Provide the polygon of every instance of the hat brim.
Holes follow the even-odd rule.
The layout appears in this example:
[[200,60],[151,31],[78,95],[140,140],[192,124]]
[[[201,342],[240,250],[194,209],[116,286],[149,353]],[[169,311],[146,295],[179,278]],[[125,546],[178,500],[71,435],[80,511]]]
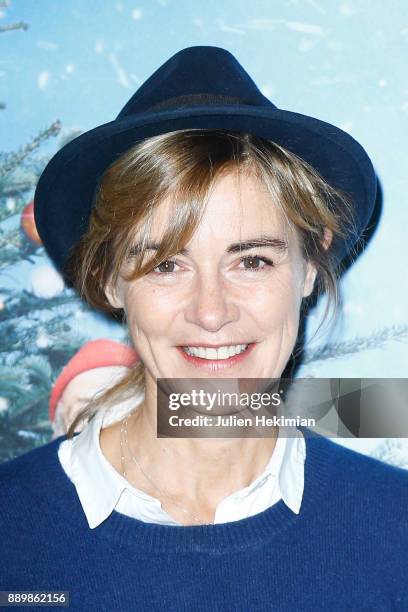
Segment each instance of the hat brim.
[[340,261],[347,255],[370,220],[375,202],[377,181],[370,159],[362,146],[346,132],[326,122],[301,114],[279,109],[265,109],[243,105],[230,106],[197,106],[167,111],[145,113],[141,116],[132,116],[107,123],[82,134],[60,149],[46,167],[39,180],[34,196],[34,213],[36,226],[47,253],[62,272],[70,250],[87,230],[95,193],[102,175],[109,165],[137,142],[148,137],[184,129],[218,129],[236,132],[247,132],[273,141],[299,156],[315,168],[330,185],[347,193],[350,197],[354,208],[356,229],[355,234],[336,244],[336,258]]

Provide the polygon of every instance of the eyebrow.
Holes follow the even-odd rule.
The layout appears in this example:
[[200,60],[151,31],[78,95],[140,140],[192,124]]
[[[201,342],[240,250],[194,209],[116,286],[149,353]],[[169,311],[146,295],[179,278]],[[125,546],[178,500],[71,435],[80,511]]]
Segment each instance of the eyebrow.
[[[225,251],[228,253],[233,253],[240,252],[256,248],[273,248],[279,251],[287,251],[288,245],[286,241],[280,238],[271,236],[263,236],[259,238],[254,238],[243,241],[230,244]],[[129,256],[133,256],[141,252],[143,247],[139,242],[129,250]],[[161,243],[150,242],[145,245],[144,250],[159,250]],[[186,248],[182,248],[177,254],[188,255],[190,251]]]

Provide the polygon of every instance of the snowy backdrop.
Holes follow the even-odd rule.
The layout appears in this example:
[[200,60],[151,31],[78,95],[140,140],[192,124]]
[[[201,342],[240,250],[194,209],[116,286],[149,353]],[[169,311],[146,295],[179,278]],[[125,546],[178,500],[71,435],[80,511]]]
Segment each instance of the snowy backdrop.
[[[405,75],[408,58],[408,3],[404,0],[222,0],[142,0],[40,0],[0,1],[0,120],[1,124],[0,195],[0,461],[49,441],[48,400],[51,385],[67,361],[88,340],[99,338],[124,339],[122,327],[87,309],[64,285],[44,254],[33,227],[31,202],[36,182],[48,158],[68,139],[99,124],[112,120],[135,90],[160,65],[182,47],[199,44],[222,46],[233,53],[277,107],[311,115],[335,124],[352,134],[369,152],[382,185],[383,201],[377,229],[366,250],[342,279],[343,309],[335,328],[313,337],[324,303],[320,304],[309,321],[306,360],[298,375],[321,377],[408,377],[407,200],[408,83]],[[408,468],[408,440],[337,440],[361,451]],[[330,346],[323,354],[318,350],[329,342]]]

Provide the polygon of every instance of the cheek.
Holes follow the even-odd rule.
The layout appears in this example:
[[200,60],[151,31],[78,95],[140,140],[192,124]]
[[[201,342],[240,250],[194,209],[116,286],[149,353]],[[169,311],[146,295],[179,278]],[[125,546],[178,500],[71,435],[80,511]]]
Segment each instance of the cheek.
[[298,280],[291,276],[283,276],[266,287],[261,288],[253,294],[251,301],[251,307],[255,308],[259,319],[263,322],[261,326],[268,330],[279,328],[284,325],[288,325],[297,327],[301,302],[301,290]]
[[163,334],[163,330],[168,330],[177,308],[177,301],[168,294],[164,293],[155,287],[144,286],[128,292],[125,301],[125,308],[127,315],[128,326],[138,336],[147,335],[151,336]]

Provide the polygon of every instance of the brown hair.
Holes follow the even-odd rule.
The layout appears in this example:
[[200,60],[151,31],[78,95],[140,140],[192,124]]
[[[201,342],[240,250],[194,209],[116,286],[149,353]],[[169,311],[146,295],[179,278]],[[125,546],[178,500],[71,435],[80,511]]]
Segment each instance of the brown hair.
[[[317,268],[316,293],[328,293],[328,304],[322,320],[326,319],[331,306],[336,313],[338,305],[337,273],[332,255],[332,246],[339,237],[344,237],[353,231],[352,205],[347,195],[333,188],[304,160],[275,143],[246,133],[234,133],[222,130],[189,129],[169,133],[144,139],[128,150],[109,167],[102,176],[91,213],[88,230],[71,252],[67,265],[67,275],[79,293],[91,306],[125,320],[124,311],[111,307],[104,293],[108,282],[115,286],[120,272],[132,246],[136,229],[141,230],[141,250],[132,260],[134,264],[125,280],[136,280],[185,247],[198,227],[211,189],[223,173],[233,170],[253,173],[266,187],[284,215],[289,225],[297,231],[305,260],[313,262]],[[91,417],[99,406],[128,398],[144,389],[144,366],[139,360],[118,383],[90,402],[69,428],[68,437],[72,436],[77,423],[85,417]],[[143,246],[149,239],[153,210],[169,195],[172,199],[173,208],[169,226],[161,239],[161,248],[146,262]],[[334,238],[329,249],[324,245],[325,227],[331,231]]]

